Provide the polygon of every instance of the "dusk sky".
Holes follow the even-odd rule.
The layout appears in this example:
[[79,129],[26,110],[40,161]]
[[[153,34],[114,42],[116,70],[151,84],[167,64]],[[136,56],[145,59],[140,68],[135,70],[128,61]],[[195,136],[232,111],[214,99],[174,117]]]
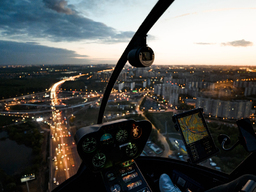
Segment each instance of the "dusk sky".
[[[0,0],[0,65],[21,64],[116,64],[131,38],[157,1],[153,0],[141,1],[135,0],[40,0]],[[169,8],[149,32],[147,43],[155,52],[155,64],[185,64],[250,65],[256,65],[256,0],[249,0],[176,0]]]

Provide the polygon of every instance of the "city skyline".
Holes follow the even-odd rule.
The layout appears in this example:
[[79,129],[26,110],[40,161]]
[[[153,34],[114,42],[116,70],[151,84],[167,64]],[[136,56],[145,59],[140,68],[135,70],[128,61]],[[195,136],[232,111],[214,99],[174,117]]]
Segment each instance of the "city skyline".
[[[158,1],[154,0],[143,2],[132,1],[126,2],[113,0],[109,1],[98,1],[60,0],[39,0],[33,1],[27,0],[19,1],[2,1],[0,9],[1,15],[0,24],[1,28],[0,49],[2,53],[0,57],[0,65],[27,64],[116,64],[119,58],[133,35],[154,5]],[[253,18],[256,18],[256,2],[248,0],[244,1],[215,1],[214,4],[210,1],[189,2],[188,0],[176,0],[169,8],[149,32],[147,43],[155,52],[155,64],[184,65],[256,65],[256,59],[254,55],[256,51],[255,45],[256,39],[255,35],[256,31]]]

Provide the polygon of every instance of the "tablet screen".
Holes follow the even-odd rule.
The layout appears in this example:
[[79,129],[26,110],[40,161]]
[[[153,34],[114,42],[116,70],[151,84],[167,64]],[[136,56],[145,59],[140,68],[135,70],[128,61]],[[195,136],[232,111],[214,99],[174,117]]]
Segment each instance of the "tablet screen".
[[198,109],[193,110],[183,113],[174,115],[173,120],[180,132],[184,141],[188,154],[192,163],[197,163],[202,161],[210,157],[214,154],[218,152],[218,150],[215,145],[209,131],[204,119],[202,111],[204,111],[200,108]]

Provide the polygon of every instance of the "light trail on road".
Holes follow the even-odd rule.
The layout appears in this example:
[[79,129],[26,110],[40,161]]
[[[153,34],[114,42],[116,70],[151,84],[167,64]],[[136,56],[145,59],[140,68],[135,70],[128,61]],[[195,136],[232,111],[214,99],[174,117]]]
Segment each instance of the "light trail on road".
[[[74,161],[73,156],[71,149],[76,152],[76,148],[72,148],[70,147],[74,141],[72,140],[71,135],[66,125],[67,123],[66,116],[65,118],[63,114],[66,112],[56,109],[56,106],[61,104],[57,93],[59,90],[59,88],[64,82],[73,80],[80,77],[86,74],[80,74],[82,75],[73,76],[62,80],[54,84],[50,89],[51,106],[52,112],[52,119],[51,134],[52,139],[50,141],[50,152],[51,158],[54,162],[50,164],[50,190],[52,190],[56,187],[52,185],[53,177],[55,178],[54,181],[55,184],[58,185],[68,179],[71,175],[69,171],[73,173],[77,172],[69,169],[76,169],[74,167],[77,162]],[[67,154],[66,150],[70,150]],[[70,163],[73,162],[73,164]]]

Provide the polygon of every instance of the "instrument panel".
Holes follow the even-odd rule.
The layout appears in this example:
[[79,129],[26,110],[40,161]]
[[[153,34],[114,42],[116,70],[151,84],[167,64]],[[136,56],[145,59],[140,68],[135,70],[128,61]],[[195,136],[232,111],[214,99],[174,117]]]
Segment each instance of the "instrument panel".
[[150,122],[144,120],[142,121],[136,121],[132,120],[122,119],[123,120],[118,120],[101,124],[94,125],[82,128],[77,131],[75,138],[77,145],[77,150],[81,158],[86,165],[94,171],[98,171],[112,166],[138,157],[143,150],[146,143],[150,134],[152,127]]

